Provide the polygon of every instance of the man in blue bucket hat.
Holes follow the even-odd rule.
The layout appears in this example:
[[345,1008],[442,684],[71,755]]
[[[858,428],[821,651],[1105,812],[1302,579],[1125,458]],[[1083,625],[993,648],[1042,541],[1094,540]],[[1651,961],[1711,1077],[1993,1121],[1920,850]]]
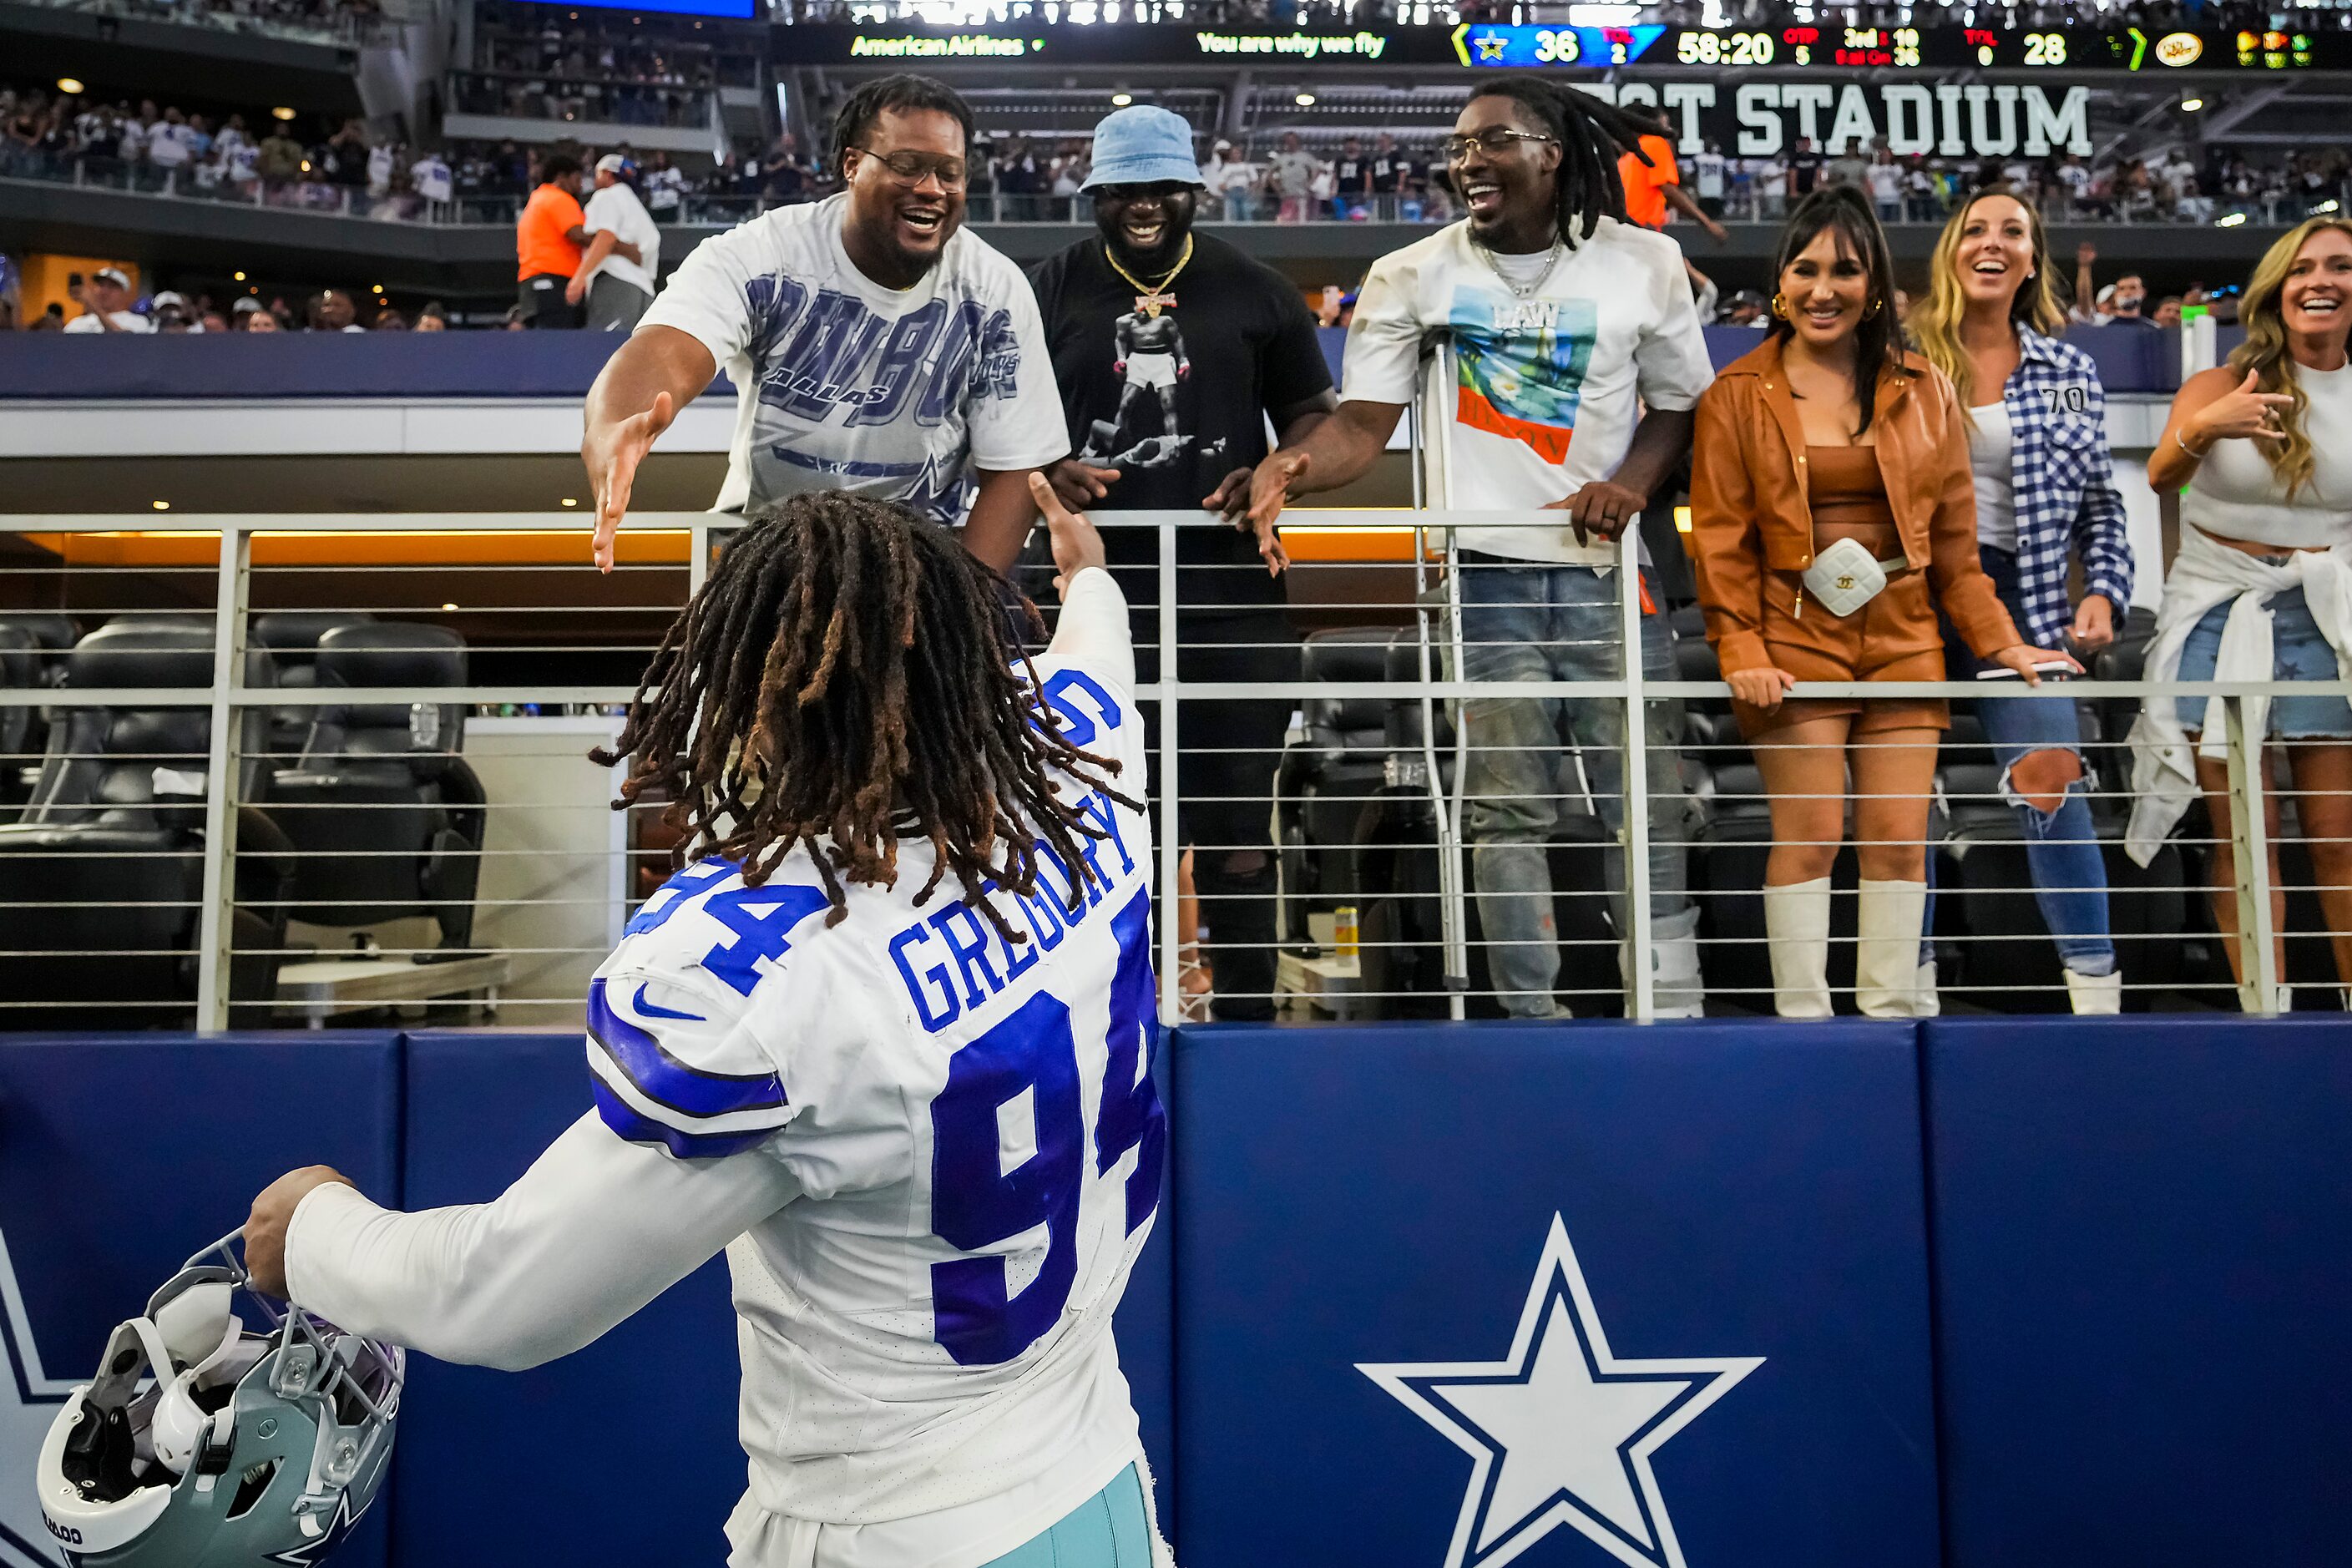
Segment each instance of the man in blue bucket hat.
[[[1235,526],[1186,528],[1178,533],[1179,677],[1190,680],[1297,680],[1300,664],[1282,581],[1271,574],[1244,516],[1253,466],[1268,452],[1268,424],[1284,447],[1300,440],[1337,407],[1328,371],[1300,288],[1230,244],[1192,229],[1202,183],[1192,126],[1170,110],[1140,105],[1115,111],[1097,125],[1088,180],[1098,233],[1041,263],[1032,274],[1075,455],[1047,473],[1065,504],[1103,514],[1107,552],[1135,611],[1142,679],[1156,680],[1157,532],[1115,526],[1118,510],[1207,510]],[[1274,780],[1293,699],[1187,701],[1178,773],[1180,842],[1193,850],[1218,1016],[1232,1020],[1273,1017],[1276,867],[1268,824]]]

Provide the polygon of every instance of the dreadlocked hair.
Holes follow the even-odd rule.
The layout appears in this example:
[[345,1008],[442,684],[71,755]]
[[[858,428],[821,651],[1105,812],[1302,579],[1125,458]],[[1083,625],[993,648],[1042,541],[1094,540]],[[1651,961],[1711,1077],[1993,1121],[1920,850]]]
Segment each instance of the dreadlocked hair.
[[1010,942],[1026,940],[985,895],[990,885],[1034,898],[1041,840],[1068,870],[1073,914],[1094,877],[1076,841],[1106,836],[1054,789],[1053,771],[1139,810],[1107,782],[1121,764],[1071,745],[1052,710],[1035,700],[1035,668],[1009,641],[1003,606],[1009,595],[1040,639],[1045,628],[1034,606],[961,547],[954,535],[891,503],[835,492],[793,496],[760,512],[730,542],[709,579],[663,636],[613,748],[590,752],[604,766],[632,759],[614,809],[626,809],[652,788],[668,794],[663,822],[681,833],[672,868],[712,852],[740,865],[746,885],[760,885],[796,847],[806,846],[832,905],[828,926],[847,914],[843,879],[895,886],[901,838],[929,839],[936,865],[915,902],[922,905],[951,868],[965,896]]
[[1579,89],[1537,77],[1504,77],[1479,86],[1470,98],[1507,97],[1517,103],[1561,148],[1561,162],[1556,176],[1556,225],[1562,242],[1571,248],[1593,234],[1602,216],[1628,222],[1617,159],[1627,153],[1654,167],[1656,160],[1640,145],[1642,137],[1665,134],[1663,121],[1607,101]]

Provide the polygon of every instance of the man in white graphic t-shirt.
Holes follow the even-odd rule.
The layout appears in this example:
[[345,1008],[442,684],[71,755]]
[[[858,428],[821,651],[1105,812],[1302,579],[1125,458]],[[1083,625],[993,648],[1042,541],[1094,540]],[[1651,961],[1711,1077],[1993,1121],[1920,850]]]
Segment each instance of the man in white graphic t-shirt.
[[739,410],[730,470],[717,510],[733,512],[801,490],[845,489],[900,502],[942,524],[962,523],[966,547],[1000,571],[1011,567],[1035,516],[1025,477],[1069,453],[1034,297],[1019,268],[976,236],[962,232],[971,111],[953,89],[927,78],[897,74],[862,85],[835,119],[833,159],[846,189],[820,203],[778,208],[698,246],[589,391],[583,455],[597,500],[595,560],[607,570],[637,466],[660,433],[722,367],[738,390]]
[[[1286,498],[1346,484],[1370,467],[1418,392],[1424,344],[1449,341],[1455,372],[1444,392],[1433,491],[1456,510],[1559,509],[1559,526],[1461,529],[1463,679],[1622,680],[1624,666],[1614,538],[1651,504],[1690,447],[1695,405],[1713,376],[1678,246],[1612,213],[1619,193],[1606,173],[1657,127],[1570,88],[1511,77],[1479,87],[1443,146],[1470,217],[1377,262],[1362,285],[1344,357],[1341,409],[1303,441],[1264,458],[1254,478],[1252,510],[1268,561],[1284,559],[1273,528]],[[1514,1016],[1555,1017],[1560,963],[1546,847],[1577,789],[1563,742],[1577,746],[1594,803],[1612,830],[1622,816],[1622,703],[1615,700],[1496,698],[1466,700],[1461,717],[1470,744],[1465,821],[1494,988]],[[1685,866],[1689,813],[1678,769],[1681,703],[1646,704],[1652,932],[1650,963],[1658,1016],[1696,1016],[1703,999]],[[1640,594],[1644,677],[1673,679],[1672,636],[1645,574]],[[1598,189],[1577,177],[1581,167],[1605,172]],[[1568,160],[1572,138],[1591,155]]]

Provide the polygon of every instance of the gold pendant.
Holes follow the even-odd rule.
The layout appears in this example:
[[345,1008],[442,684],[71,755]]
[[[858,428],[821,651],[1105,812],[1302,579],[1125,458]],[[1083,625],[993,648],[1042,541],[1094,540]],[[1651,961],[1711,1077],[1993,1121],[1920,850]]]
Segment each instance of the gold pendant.
[[1136,295],[1135,300],[1136,311],[1155,319],[1163,310],[1174,308],[1178,302],[1177,297],[1171,293],[1155,291],[1149,293]]

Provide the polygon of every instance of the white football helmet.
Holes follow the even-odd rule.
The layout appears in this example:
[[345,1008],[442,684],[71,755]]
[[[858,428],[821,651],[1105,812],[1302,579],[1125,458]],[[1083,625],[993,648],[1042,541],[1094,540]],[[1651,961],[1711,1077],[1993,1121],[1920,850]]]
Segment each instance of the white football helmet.
[[[71,1394],[39,1452],[36,1481],[47,1530],[77,1568],[256,1568],[320,1563],[343,1541],[382,1486],[393,1445],[405,1367],[403,1349],[347,1333],[290,1304],[282,1310],[255,1290],[235,1247],[239,1231],[195,1256],[150,1300],[145,1314],[120,1325],[110,1337],[98,1377]],[[242,1290],[269,1324],[257,1332],[234,1310]]]

